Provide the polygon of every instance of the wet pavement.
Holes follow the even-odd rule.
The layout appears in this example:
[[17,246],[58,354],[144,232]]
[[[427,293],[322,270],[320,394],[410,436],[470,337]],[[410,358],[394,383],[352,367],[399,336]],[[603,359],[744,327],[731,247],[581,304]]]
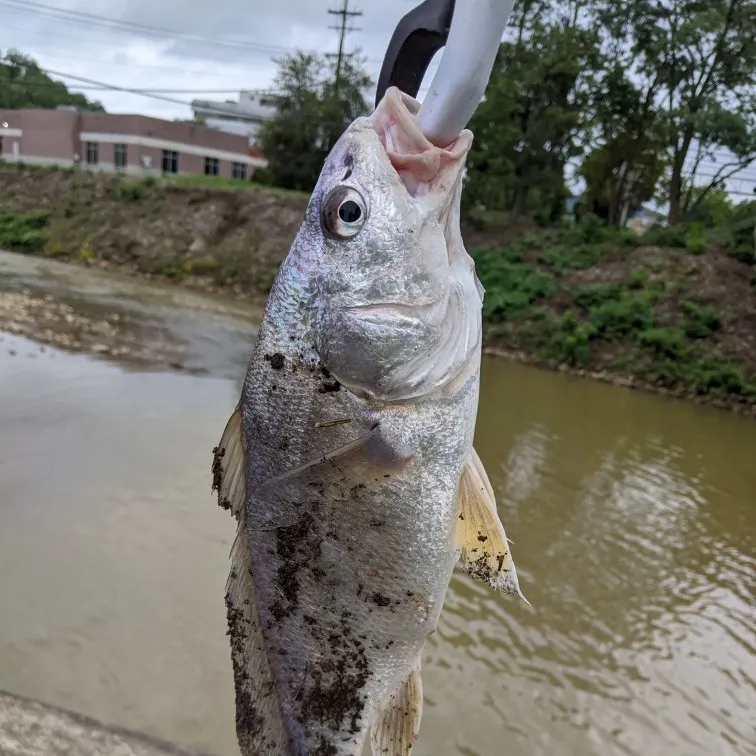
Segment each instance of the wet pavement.
[[0,298],[0,329],[55,346],[110,356],[125,365],[169,367],[193,373],[232,377],[246,364],[264,303],[251,305],[233,298],[194,292],[177,286],[155,283],[130,276],[0,251],[0,293],[6,292],[5,303]]

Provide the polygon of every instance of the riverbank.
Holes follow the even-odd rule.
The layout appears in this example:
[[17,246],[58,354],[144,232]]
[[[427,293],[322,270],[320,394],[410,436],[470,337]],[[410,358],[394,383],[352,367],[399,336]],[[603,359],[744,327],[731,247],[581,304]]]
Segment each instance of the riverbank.
[[[120,317],[117,312],[98,319],[93,318],[64,303],[56,301],[52,295],[34,296],[28,289],[21,292],[0,292],[0,331],[16,336],[23,336],[40,344],[56,347],[70,351],[104,355],[116,358],[123,358],[139,363],[155,364],[162,361],[162,356],[138,341],[120,327]],[[5,339],[0,332],[0,345]],[[13,348],[9,347],[11,355],[15,356]],[[170,367],[181,367],[176,363],[172,363]]]
[[[517,234],[505,228],[464,227],[463,234],[487,293],[483,309],[486,352],[523,363],[756,415],[756,283],[752,227],[735,230],[659,229],[643,237],[590,224]],[[304,195],[236,182],[193,177],[160,180],[127,178],[84,172],[34,169],[0,165],[0,246],[84,266],[117,270],[138,277],[256,301],[267,291],[299,227],[308,198]],[[65,347],[45,313],[53,305],[26,302],[23,334]],[[73,348],[119,348],[117,329],[104,342],[96,328],[84,340],[76,338]],[[0,307],[0,329],[9,322]]]
[[642,390],[713,405],[756,416],[756,272],[749,249],[740,240],[737,248],[724,232],[701,245],[691,244],[691,229],[660,229],[643,236],[589,225],[524,236],[497,247],[471,249],[479,275],[487,289],[484,305],[485,341],[489,352],[521,362]]
[[36,701],[0,691],[0,753],[16,756],[128,756],[204,756],[200,752],[181,748],[175,745],[122,729],[108,726],[93,719]]

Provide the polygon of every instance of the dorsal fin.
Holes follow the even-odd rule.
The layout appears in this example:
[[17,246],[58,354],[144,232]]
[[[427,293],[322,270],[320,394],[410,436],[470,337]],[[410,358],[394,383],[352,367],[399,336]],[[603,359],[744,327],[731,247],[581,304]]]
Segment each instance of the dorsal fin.
[[291,752],[275,689],[260,625],[256,593],[250,571],[252,566],[247,528],[248,513],[246,492],[244,454],[241,432],[241,415],[238,407],[228,421],[220,443],[213,451],[213,490],[218,490],[218,502],[221,507],[232,512],[238,523],[236,538],[231,553],[231,568],[226,588],[227,615],[236,694],[236,729],[242,756],[288,756]]

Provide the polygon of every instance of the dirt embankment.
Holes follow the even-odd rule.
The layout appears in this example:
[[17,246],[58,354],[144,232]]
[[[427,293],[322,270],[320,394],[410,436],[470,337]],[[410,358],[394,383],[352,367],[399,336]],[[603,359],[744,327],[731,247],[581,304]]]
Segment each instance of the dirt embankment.
[[[656,240],[627,232],[582,225],[551,230],[463,227],[463,234],[487,292],[483,308],[486,350],[520,361],[615,383],[723,406],[756,415],[756,272],[752,230],[716,241],[716,228],[705,240],[682,229],[661,229]],[[305,195],[204,177],[182,177],[171,180],[138,179],[70,170],[39,170],[0,163],[0,247],[96,267],[115,267],[143,277],[166,280],[246,298],[266,293],[300,226],[308,199]],[[28,301],[15,302],[17,333],[29,333],[38,317]],[[108,335],[83,328],[80,344],[109,344]],[[53,313],[46,319],[59,322],[71,313]],[[66,338],[51,327],[52,344]],[[51,313],[47,302],[38,311]]]
[[610,229],[588,233],[578,227],[519,238],[491,249],[473,250],[479,275],[487,289],[483,309],[486,343],[490,352],[524,362],[630,387],[729,408],[741,413],[756,415],[756,268],[743,249],[732,250],[725,242],[713,242],[702,248],[686,249],[683,239],[668,238],[663,245]]
[[117,267],[149,278],[168,279],[204,288],[231,291],[238,295],[267,291],[300,226],[307,202],[305,195],[257,187],[241,182],[213,183],[202,177],[171,181],[132,178],[82,171],[37,169],[0,164],[0,214],[33,214],[25,219],[8,219],[0,227],[0,246],[77,263],[103,267]]
[[[240,296],[266,294],[301,225],[309,197],[305,194],[202,176],[189,176],[173,179],[135,178],[83,171],[43,169],[0,162],[0,214],[31,214],[32,218],[0,218],[0,247],[95,267],[116,267],[146,278],[174,281],[207,290],[230,292]],[[468,245],[489,242],[498,235],[472,226],[463,228]]]

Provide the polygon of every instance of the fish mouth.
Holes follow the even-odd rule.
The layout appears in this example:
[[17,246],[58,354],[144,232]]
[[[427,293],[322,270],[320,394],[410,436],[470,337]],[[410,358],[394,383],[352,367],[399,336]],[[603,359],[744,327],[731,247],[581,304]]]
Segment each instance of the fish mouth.
[[420,102],[395,87],[390,87],[370,118],[372,124],[391,165],[411,196],[416,197],[432,194],[448,194],[460,179],[473,138],[472,132],[466,129],[446,148],[437,147],[424,136],[415,118],[420,108]]

